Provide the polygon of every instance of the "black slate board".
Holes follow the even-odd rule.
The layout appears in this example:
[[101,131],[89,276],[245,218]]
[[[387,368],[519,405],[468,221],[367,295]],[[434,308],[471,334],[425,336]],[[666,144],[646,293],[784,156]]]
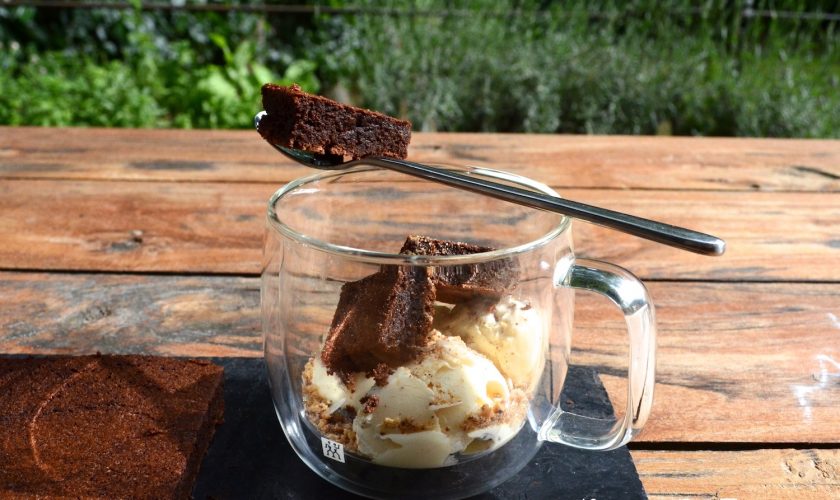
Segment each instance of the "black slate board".
[[[220,358],[213,361],[225,367],[225,423],[218,428],[213,442],[203,462],[193,496],[196,500],[257,499],[350,499],[361,498],[331,485],[311,471],[294,453],[282,432],[272,404],[263,360],[258,358]],[[624,447],[608,452],[586,452],[563,446],[546,443],[532,462],[511,479],[487,493],[473,498],[482,500],[507,499],[630,499],[647,498],[628,450]],[[576,410],[588,415],[599,416],[612,415],[612,409],[607,394],[593,370],[574,366],[569,369],[562,399],[574,401]]]

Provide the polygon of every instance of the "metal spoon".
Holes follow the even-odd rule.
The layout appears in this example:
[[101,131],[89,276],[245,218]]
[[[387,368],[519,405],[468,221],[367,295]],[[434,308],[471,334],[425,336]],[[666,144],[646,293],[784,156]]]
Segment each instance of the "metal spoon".
[[[276,150],[295,161],[307,166],[324,170],[343,170],[358,164],[368,164],[445,184],[522,205],[563,214],[677,248],[701,254],[715,256],[724,254],[726,242],[710,235],[671,225],[577,202],[469,176],[458,172],[441,169],[409,161],[382,157],[367,157],[361,160],[345,161],[342,156],[319,154],[273,145]],[[258,129],[261,118],[267,114],[263,110],[254,117],[254,125]]]

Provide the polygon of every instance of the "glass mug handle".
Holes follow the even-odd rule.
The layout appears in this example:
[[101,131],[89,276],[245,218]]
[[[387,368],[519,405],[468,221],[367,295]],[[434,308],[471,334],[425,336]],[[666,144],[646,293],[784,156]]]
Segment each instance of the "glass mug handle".
[[629,337],[629,358],[627,407],[623,419],[587,417],[562,410],[558,405],[551,416],[541,428],[540,439],[589,450],[610,450],[624,445],[640,432],[649,415],[653,398],[655,367],[655,339],[656,333],[654,308],[646,289],[640,280],[623,268],[604,262],[586,259],[577,259],[571,267],[558,265],[557,271],[569,271],[555,277],[555,288],[564,287],[593,291],[605,296],[622,310],[626,320]]

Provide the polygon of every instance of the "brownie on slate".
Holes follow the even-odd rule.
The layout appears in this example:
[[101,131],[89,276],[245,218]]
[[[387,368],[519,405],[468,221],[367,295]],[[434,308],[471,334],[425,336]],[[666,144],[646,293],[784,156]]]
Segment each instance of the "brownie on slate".
[[[436,290],[436,300],[448,303],[458,303],[480,297],[496,299],[516,286],[519,275],[519,269],[516,261],[507,258],[476,264],[441,266],[435,267],[430,275]],[[400,254],[434,256],[466,255],[491,251],[495,249],[466,243],[411,235],[407,239],[400,250]]]
[[357,159],[369,156],[384,156],[402,159],[406,157],[411,133],[411,123],[379,113],[342,104],[323,97],[306,93],[296,85],[285,87],[273,84],[265,84],[262,88],[263,106],[267,114],[259,122],[259,133],[271,144],[317,153],[342,156]]
[[223,369],[206,361],[142,356],[96,356],[0,359],[0,497],[47,498],[189,498],[202,459],[223,416]]

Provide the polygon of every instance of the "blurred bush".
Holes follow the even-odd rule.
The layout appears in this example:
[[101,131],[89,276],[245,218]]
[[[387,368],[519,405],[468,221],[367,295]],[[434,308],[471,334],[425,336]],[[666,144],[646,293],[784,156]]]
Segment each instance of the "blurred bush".
[[259,85],[265,81],[300,82],[305,88],[413,120],[417,130],[840,137],[840,53],[836,20],[809,14],[834,10],[833,2],[706,2],[635,0],[626,1],[436,0],[400,1],[330,0],[327,7],[354,7],[357,14],[277,15],[238,11],[220,12],[0,7],[0,123],[20,124],[205,127],[248,127],[259,104]]
[[0,7],[0,123],[18,125],[75,125],[153,127],[251,128],[254,114],[260,109],[259,86],[268,81],[287,83],[298,82],[309,91],[318,92],[319,86],[313,62],[295,58],[288,47],[267,45],[265,33],[269,29],[264,16],[233,11],[228,13],[178,11],[147,11],[139,9],[53,9],[26,7]]
[[[835,32],[838,23],[814,20],[744,17],[742,6],[721,2],[708,2],[698,9],[693,2],[663,2],[636,0],[623,3],[571,1],[540,5],[519,1],[462,2],[460,12],[457,2],[425,2],[426,7],[447,8],[451,15],[363,16],[327,19],[311,55],[327,73],[327,82],[350,87],[364,105],[409,117],[420,129],[633,134],[678,134],[827,137],[840,135],[840,53]],[[404,3],[360,0],[356,4],[398,9]],[[798,2],[792,15],[821,7]]]

